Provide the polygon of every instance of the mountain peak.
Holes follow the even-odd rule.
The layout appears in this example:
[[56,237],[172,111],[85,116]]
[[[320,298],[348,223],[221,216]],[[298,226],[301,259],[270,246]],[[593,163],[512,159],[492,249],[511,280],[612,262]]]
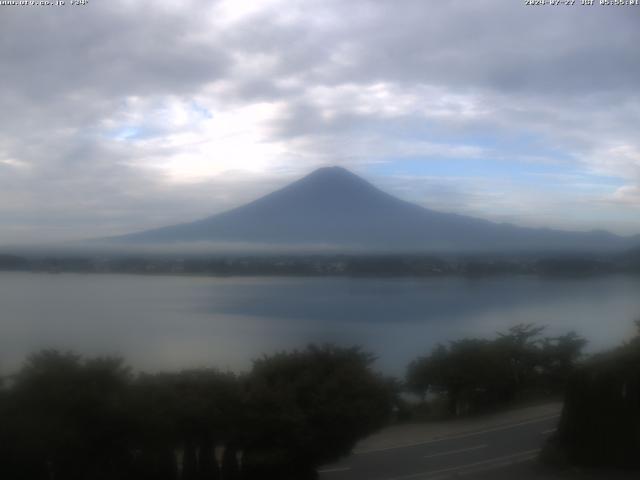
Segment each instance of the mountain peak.
[[302,180],[306,179],[316,181],[344,181],[349,180],[353,182],[365,182],[362,178],[345,168],[338,166],[329,166],[323,167],[317,169],[305,176]]
[[308,177],[315,176],[356,176],[351,172],[344,167],[336,166],[328,166],[324,167],[321,167],[313,171],[307,175]]
[[[379,194],[383,193],[361,177],[342,167],[336,166],[328,166],[319,168],[289,186],[295,189],[305,189],[307,192],[317,190],[327,190],[333,192],[340,190],[348,190],[354,193],[368,191],[370,193],[375,190]],[[289,190],[285,186],[285,190]]]

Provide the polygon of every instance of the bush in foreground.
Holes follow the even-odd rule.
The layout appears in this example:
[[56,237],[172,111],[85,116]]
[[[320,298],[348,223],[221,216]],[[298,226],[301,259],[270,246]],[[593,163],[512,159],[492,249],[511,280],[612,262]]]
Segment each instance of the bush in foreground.
[[558,456],[571,464],[589,466],[598,466],[632,468],[640,468],[640,334],[634,340],[613,351],[596,356],[579,369],[571,376],[566,393],[564,408],[557,433],[545,450],[558,452]]
[[387,382],[371,370],[372,357],[356,349],[310,346],[305,350],[266,356],[256,361],[251,372],[243,377],[210,369],[136,376],[118,359],[83,359],[75,354],[46,351],[31,356],[22,368],[0,392],[0,477],[15,480],[128,480],[264,479],[277,478],[281,480],[314,478],[316,467],[348,453],[357,440],[380,427],[390,413],[393,393]]

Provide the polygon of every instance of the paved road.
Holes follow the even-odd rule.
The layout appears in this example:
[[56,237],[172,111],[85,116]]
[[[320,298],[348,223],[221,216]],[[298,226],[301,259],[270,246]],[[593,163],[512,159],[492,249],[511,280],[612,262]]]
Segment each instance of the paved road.
[[374,449],[357,453],[339,463],[320,469],[320,480],[431,480],[448,478],[463,474],[469,478],[483,474],[489,470],[529,461],[536,456],[544,441],[555,429],[559,416],[556,412],[549,415],[497,426],[492,426],[479,430],[402,446]]

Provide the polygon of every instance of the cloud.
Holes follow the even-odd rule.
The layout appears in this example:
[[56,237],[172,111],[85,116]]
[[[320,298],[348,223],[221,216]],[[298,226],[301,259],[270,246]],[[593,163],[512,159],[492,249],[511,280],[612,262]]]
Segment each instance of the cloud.
[[626,186],[618,188],[614,193],[612,200],[619,202],[634,205],[632,206],[640,207],[640,187],[634,186]]
[[[637,83],[640,67],[634,47],[640,40],[640,19],[631,8],[582,7],[534,8],[497,0],[427,5],[422,0],[382,1],[295,0],[187,2],[113,0],[78,8],[3,7],[0,17],[0,63],[3,73],[0,107],[5,114],[0,119],[0,242],[99,236],[181,221],[220,211],[268,192],[320,165],[341,163],[410,200],[441,209],[537,225],[546,224],[583,228],[606,227],[629,233],[639,231],[635,223],[640,185],[638,123],[640,104]],[[486,173],[469,175],[470,161]]]

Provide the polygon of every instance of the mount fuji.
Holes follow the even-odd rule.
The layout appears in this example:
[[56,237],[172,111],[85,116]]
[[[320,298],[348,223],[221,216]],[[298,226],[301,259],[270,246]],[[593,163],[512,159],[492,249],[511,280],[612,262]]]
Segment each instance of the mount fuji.
[[289,185],[243,206],[201,220],[126,235],[108,239],[119,244],[157,244],[203,242],[272,245],[326,246],[391,251],[447,251],[451,252],[474,251],[614,251],[632,247],[640,243],[639,237],[623,237],[604,231],[577,232],[547,229],[526,228],[457,214],[439,212],[404,201],[386,193],[346,169],[338,167],[325,167],[317,170]]

